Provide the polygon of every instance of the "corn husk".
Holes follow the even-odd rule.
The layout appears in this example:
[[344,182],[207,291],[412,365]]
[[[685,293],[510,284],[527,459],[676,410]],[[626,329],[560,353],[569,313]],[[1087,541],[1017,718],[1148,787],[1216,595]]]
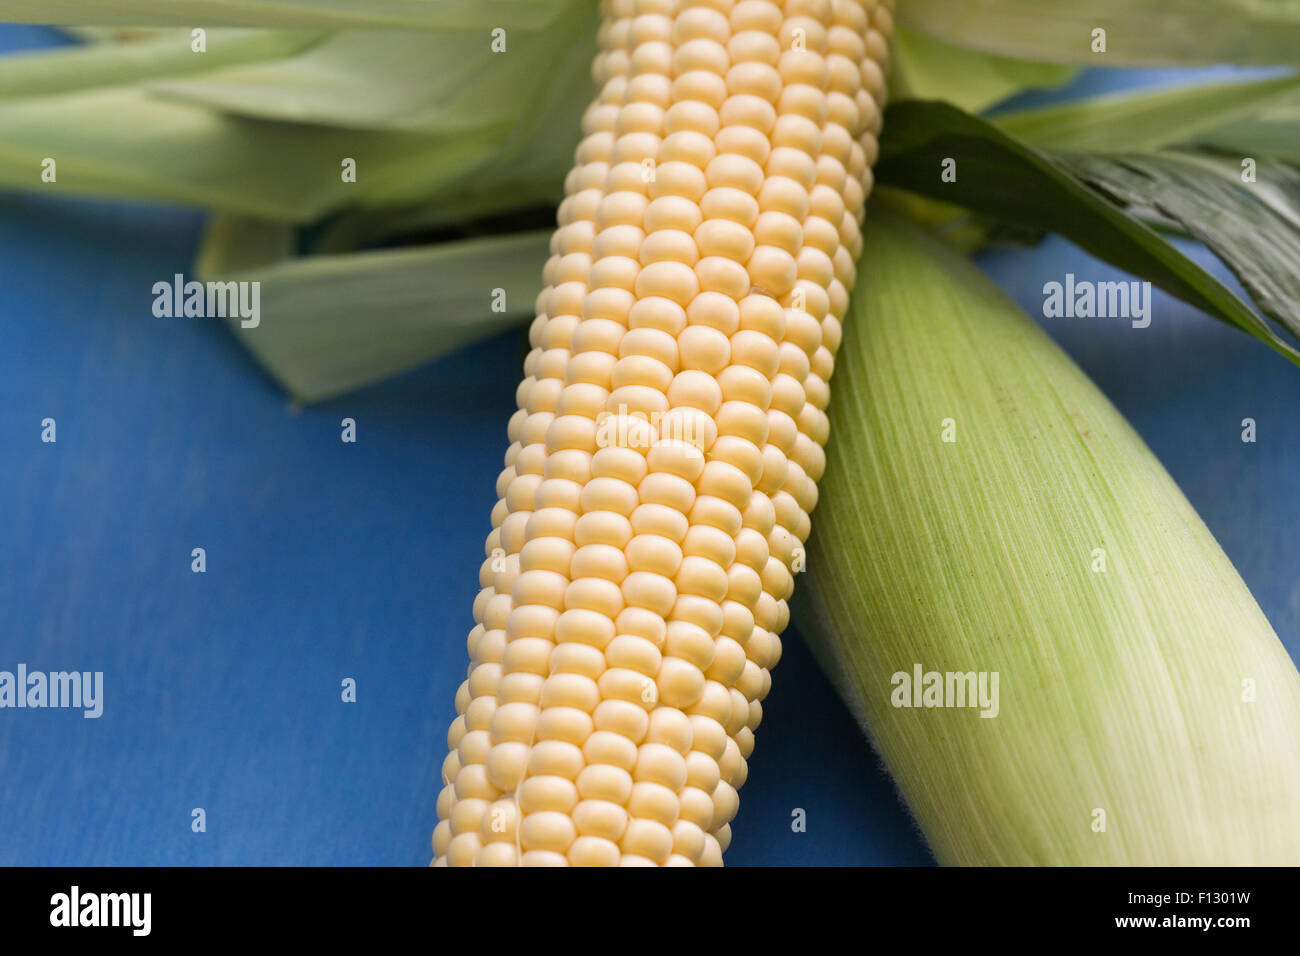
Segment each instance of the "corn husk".
[[[868,246],[836,370],[831,416],[833,431],[809,561],[807,624],[824,663],[879,749],[941,863],[949,864],[1147,865],[1300,863],[1300,676],[1236,571],[1168,474],[1108,401],[1043,332],[965,259],[911,227],[877,216],[866,228]],[[895,707],[893,676],[919,666],[926,672],[999,674],[997,716],[981,717],[979,707]]]
[[1270,65],[1295,63],[1300,49],[1300,6],[1282,0],[1076,0],[912,0],[897,5],[901,24],[950,42],[992,54],[1097,67],[1168,66],[1227,63]]

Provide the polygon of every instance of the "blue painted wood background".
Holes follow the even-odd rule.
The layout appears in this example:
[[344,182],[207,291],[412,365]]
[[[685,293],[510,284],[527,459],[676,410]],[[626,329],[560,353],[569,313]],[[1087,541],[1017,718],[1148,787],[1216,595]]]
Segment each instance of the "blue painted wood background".
[[[91,721],[72,711],[0,710],[0,864],[425,864],[453,694],[463,674],[469,611],[519,366],[519,336],[502,336],[396,380],[320,406],[296,411],[217,322],[153,318],[151,285],[190,269],[202,219],[196,211],[0,193],[0,668],[104,671],[104,715]],[[1157,293],[1152,327],[1136,332],[1121,320],[1042,320],[1048,329],[1128,417],[1175,477],[1238,567],[1294,657],[1300,650],[1300,593],[1295,549],[1300,536],[1300,372],[1253,341]],[[738,816],[729,864],[917,864],[932,859],[867,744],[793,632],[778,671]],[[1040,314],[1042,284],[1070,272],[1098,281],[1117,272],[1053,238],[1034,251],[999,250],[979,261],[1031,314]],[[1181,78],[1177,73],[1088,74],[1062,95]],[[52,30],[0,26],[0,51],[58,43]],[[357,444],[340,442],[340,419],[357,420]],[[40,442],[40,421],[57,419],[58,443]],[[1240,442],[1240,421],[1257,420],[1258,443]],[[357,680],[358,703],[339,701],[344,677]],[[207,551],[207,574],[189,571],[194,547]],[[807,810],[807,833],[790,832],[794,807]],[[191,832],[191,810],[206,810],[207,832]]]

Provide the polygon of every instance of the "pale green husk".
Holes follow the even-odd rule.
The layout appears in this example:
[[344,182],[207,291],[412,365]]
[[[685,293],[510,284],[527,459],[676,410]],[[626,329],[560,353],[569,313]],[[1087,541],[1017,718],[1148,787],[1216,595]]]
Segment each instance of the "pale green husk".
[[[238,318],[230,319],[229,327],[298,402],[320,401],[410,369],[475,340],[518,324],[533,308],[546,256],[548,232],[530,232],[393,250],[377,250],[342,256],[315,256],[239,272],[240,279],[260,281],[262,314],[275,317],[255,328],[243,328]],[[209,243],[209,257],[222,256],[224,243]]]
[[[1294,64],[1300,56],[1300,5],[1293,0],[906,0],[897,4],[899,21],[938,38],[992,54],[1099,67],[1232,63],[1247,64]],[[1105,31],[1104,53],[1097,42],[1096,29]]]
[[[835,374],[831,442],[810,551],[809,627],[827,665],[880,750],[938,857],[945,864],[1147,865],[1300,863],[1300,676],[1235,570],[1167,473],[1102,394],[1043,333],[968,262],[912,227],[877,216],[866,229],[868,245]],[[892,674],[924,671],[999,672],[998,716],[984,719],[972,708],[902,708],[891,705]],[[955,425],[955,442],[942,441],[944,419]],[[1105,551],[1105,572],[1097,572],[1097,548]]]

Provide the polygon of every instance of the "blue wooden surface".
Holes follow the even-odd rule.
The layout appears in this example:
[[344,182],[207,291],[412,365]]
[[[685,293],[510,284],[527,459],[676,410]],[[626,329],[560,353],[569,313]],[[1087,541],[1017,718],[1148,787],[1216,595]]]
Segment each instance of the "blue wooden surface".
[[[193,211],[0,193],[0,668],[104,671],[104,715],[95,721],[69,711],[0,711],[0,864],[421,864],[427,861],[443,739],[465,660],[464,636],[518,369],[519,337],[508,334],[378,387],[310,409],[295,410],[215,321],[154,319],[151,284],[190,269],[202,216]],[[1300,373],[1246,337],[1158,295],[1151,329],[1135,330],[1116,320],[1043,320],[1048,328],[1125,413],[1172,472],[1238,567],[1294,656],[1300,648],[1300,587],[1296,574]],[[728,857],[729,864],[903,864],[931,859],[865,741],[794,633],[775,680]],[[1098,281],[1116,274],[1058,239],[1035,250],[989,252],[980,261],[1033,314],[1040,313],[1042,284],[1069,271]],[[4,26],[0,51],[49,43],[46,30]],[[1258,443],[1239,442],[1242,417],[1259,422]],[[40,421],[57,419],[58,443],[40,442]],[[344,416],[357,420],[357,444],[339,441]],[[357,680],[358,703],[340,702],[340,681]],[[207,550],[207,573],[190,573],[194,547]],[[795,807],[807,810],[807,833],[790,832]],[[207,833],[191,832],[191,810],[206,810]]]

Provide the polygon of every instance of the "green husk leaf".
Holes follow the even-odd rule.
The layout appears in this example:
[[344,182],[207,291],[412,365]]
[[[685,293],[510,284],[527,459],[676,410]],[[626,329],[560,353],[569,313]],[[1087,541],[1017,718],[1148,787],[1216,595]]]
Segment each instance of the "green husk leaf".
[[[897,14],[903,24],[956,45],[1003,56],[1097,67],[1132,66],[1183,66],[1228,63],[1251,65],[1292,64],[1300,61],[1300,6],[1290,0],[1094,0],[1082,4],[1076,0],[910,0],[898,4]],[[1093,52],[1093,30],[1106,30],[1106,52]]]
[[[881,156],[875,171],[877,181],[971,209],[1017,227],[1057,232],[1099,258],[1150,281],[1172,295],[1254,336],[1300,365],[1300,351],[1218,280],[1182,253],[1149,226],[1076,178],[1061,158],[1037,150],[984,121],[942,103],[909,100],[889,106],[884,120],[889,134],[881,139]],[[941,173],[945,160],[956,160],[956,182],[942,182]]]
[[891,99],[916,98],[948,101],[970,112],[979,112],[1015,94],[1030,89],[1054,88],[1067,82],[1078,72],[1074,67],[997,56],[970,50],[900,26],[895,30],[892,42],[890,89]]
[[1270,155],[1300,166],[1300,95],[1293,95],[1266,105],[1262,108],[1249,114],[1232,117],[1221,125],[1198,136],[1197,143],[1244,156]]
[[1141,152],[1171,145],[1196,141],[1199,136],[1228,122],[1267,110],[1270,106],[1291,100],[1300,90],[1300,75],[1259,80],[1220,82],[1094,97],[1064,104],[1002,114],[991,120],[1005,132],[1040,148],[1072,150]]
[[1300,229],[1300,164],[1279,161],[1268,158],[1255,162],[1256,181],[1248,183],[1244,177],[1248,163],[1236,156],[1202,149],[1163,152],[1163,156],[1174,155],[1183,161],[1194,164],[1200,172],[1211,174],[1234,186],[1249,186],[1247,193],[1294,226]]
[[322,40],[327,34],[305,31],[213,30],[209,32],[209,52],[200,56],[191,50],[189,34],[174,32],[133,42],[111,42],[18,53],[0,58],[0,98],[29,95],[48,95],[71,90],[123,84],[163,76],[176,76],[265,60],[275,60],[297,54]]
[[997,224],[988,218],[975,215],[964,208],[924,197],[912,192],[878,184],[872,191],[872,202],[887,209],[921,227],[953,248],[965,254],[971,254],[986,244],[997,230]]
[[[836,369],[830,412],[833,430],[810,549],[804,628],[883,756],[941,863],[1035,865],[1295,864],[1300,861],[1300,675],[1233,567],[1167,473],[1118,413],[1051,340],[970,263],[912,227],[877,215],[869,223],[866,248]],[[897,707],[893,696],[917,664],[926,672],[998,673],[998,715],[981,719],[979,707]],[[952,419],[955,442],[941,440],[946,419]]]
[[[319,401],[386,378],[419,365],[453,349],[516,325],[531,314],[548,254],[549,230],[414,248],[311,257],[215,279],[260,281],[260,324],[245,329],[237,317],[228,321],[235,334],[290,395],[302,403]],[[506,311],[493,311],[494,293],[503,289]]]
[[[1280,170],[1280,185],[1268,183],[1269,167],[1256,167],[1257,183],[1247,184],[1240,179],[1241,166],[1202,156],[1170,152],[1153,155],[1129,154],[1107,157],[1085,155],[1063,156],[1062,161],[1081,179],[1134,208],[1169,218],[1215,253],[1236,276],[1261,310],[1300,338],[1300,183],[1294,170]],[[1261,184],[1273,187],[1266,193],[1256,190]]]
[[[289,221],[306,221],[358,194],[344,194],[335,165],[320,160],[314,169],[301,161],[305,153],[319,157],[350,155],[361,137],[309,128],[292,129],[231,119],[185,104],[158,102],[132,87],[112,87],[47,96],[0,100],[0,185],[45,191],[47,195],[84,194],[200,204],[246,214]],[[57,160],[57,182],[42,184],[39,173],[44,156]]]
[[289,258],[295,253],[296,231],[290,226],[270,220],[220,213],[211,216],[205,228],[195,266],[196,273],[204,279],[219,279],[237,273],[273,265]]
[[112,0],[44,0],[36,5],[27,0],[0,0],[0,21],[62,25],[153,27],[177,26],[196,27],[329,28],[488,29],[504,25],[523,28],[542,26],[556,15],[564,0],[256,0]]
[[[452,136],[351,130],[240,119],[186,104],[159,100],[133,87],[112,87],[47,96],[0,99],[0,186],[37,190],[48,195],[71,193],[191,203],[240,214],[301,224],[347,207],[403,206],[455,195],[468,184],[483,190],[516,171],[504,165],[503,144],[511,142],[515,130],[509,125]],[[57,159],[57,183],[43,183],[40,176],[44,157]],[[344,157],[357,160],[357,182],[343,182],[340,167]],[[542,154],[534,162],[567,167],[568,157]]]
[[[415,92],[428,109],[408,123],[385,111],[384,102],[414,109],[415,101],[397,94],[400,89],[421,91],[433,62],[407,57],[393,73],[378,67],[389,46],[409,52],[465,33],[423,33],[402,39],[383,32],[352,32],[329,39],[319,50],[365,52],[358,60],[319,58],[316,48],[299,57],[295,51],[321,41],[318,34],[301,34],[286,59],[274,59],[246,68],[280,85],[264,117],[236,115],[154,92],[142,73],[271,52],[280,35],[229,31],[230,42],[221,53],[170,55],[171,35],[127,44],[103,44],[28,58],[21,63],[51,83],[24,80],[24,68],[10,71],[15,95],[0,95],[0,187],[200,204],[221,212],[291,223],[307,223],[335,213],[354,212],[382,222],[384,212],[442,205],[470,210],[502,203],[516,191],[530,201],[557,196],[570,165],[582,112],[592,92],[588,66],[571,56],[560,69],[536,62],[543,50],[525,39],[549,34],[517,29],[512,52],[495,56],[525,69],[509,69],[515,88],[488,100],[484,84],[459,75],[449,87],[466,90],[463,102]],[[333,118],[317,87],[325,74],[336,80],[321,87],[344,100],[353,82],[358,91]],[[590,18],[582,4],[570,7],[556,27]],[[42,161],[48,157],[58,162],[57,183],[41,182]],[[356,182],[344,182],[340,174],[344,158],[357,160]],[[379,78],[391,80],[391,86],[366,80],[367,63]],[[146,47],[159,56],[157,62],[128,51]],[[363,129],[347,125],[415,127],[420,129]],[[287,120],[299,95],[304,109]],[[102,79],[119,85],[79,87]],[[227,75],[218,68],[200,77]]]
[[527,101],[549,101],[549,90],[569,90],[575,73],[589,84],[590,67],[595,51],[596,7],[587,0],[569,0],[561,15],[541,29],[511,28],[505,53],[493,52],[490,35],[482,31],[342,31],[299,55],[270,62],[240,66],[149,84],[149,91],[239,115],[265,119],[355,128],[454,133],[515,122]]

